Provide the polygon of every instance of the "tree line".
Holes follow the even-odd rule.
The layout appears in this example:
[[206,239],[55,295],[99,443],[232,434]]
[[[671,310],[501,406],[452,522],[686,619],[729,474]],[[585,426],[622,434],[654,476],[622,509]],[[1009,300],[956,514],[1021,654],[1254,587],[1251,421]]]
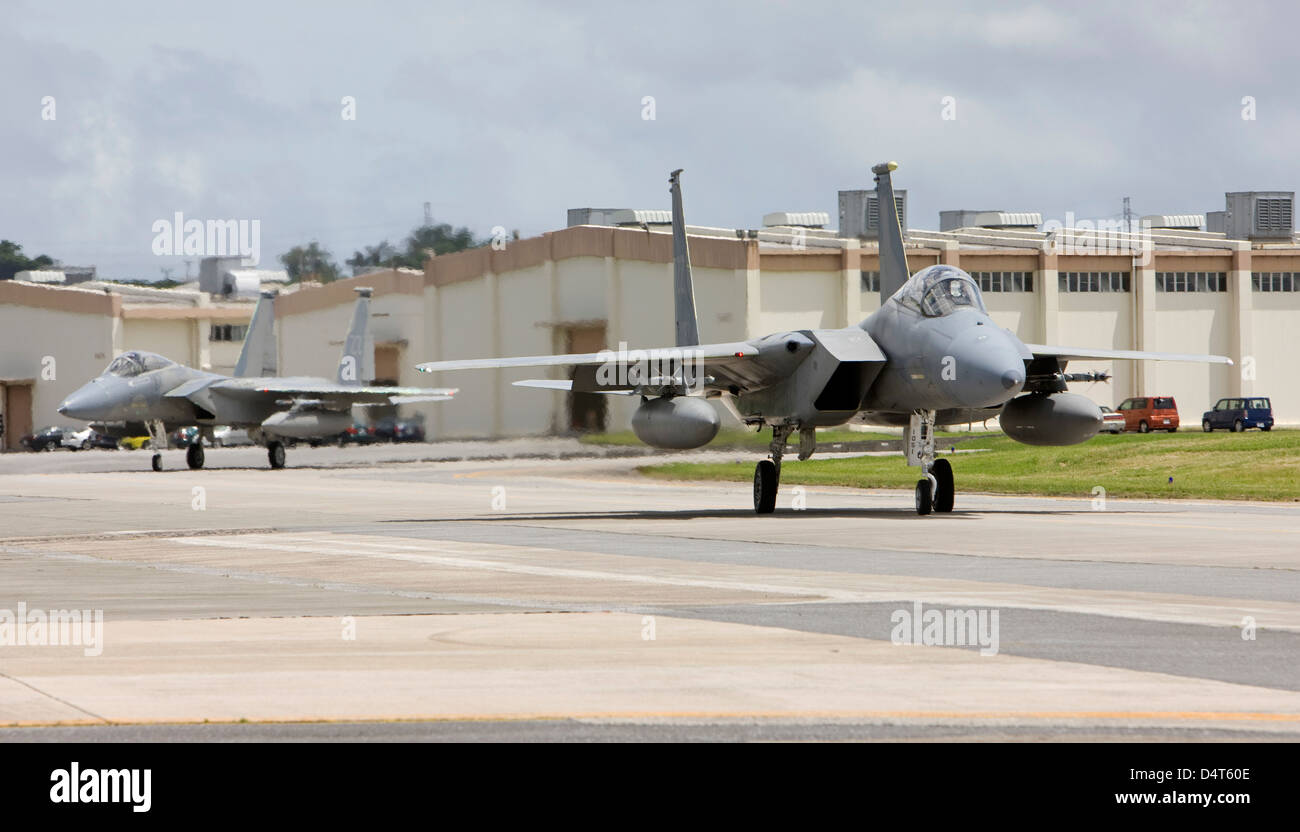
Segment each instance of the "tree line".
[[[343,262],[355,276],[370,267],[422,269],[430,254],[438,256],[486,244],[488,240],[479,241],[467,227],[456,228],[446,223],[419,226],[414,229],[399,248],[386,239],[373,246],[365,246]],[[307,244],[295,246],[279,258],[292,282],[307,280],[330,282],[343,276],[343,268],[335,262],[331,252],[314,240]]]

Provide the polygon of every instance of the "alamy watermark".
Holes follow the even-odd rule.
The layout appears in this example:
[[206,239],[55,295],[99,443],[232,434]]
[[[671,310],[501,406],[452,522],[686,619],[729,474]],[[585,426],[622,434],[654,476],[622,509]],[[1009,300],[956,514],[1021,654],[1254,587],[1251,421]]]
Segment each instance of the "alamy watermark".
[[895,609],[890,618],[892,624],[891,641],[894,645],[913,645],[957,647],[978,646],[980,654],[986,656],[997,655],[999,647],[999,611],[986,609],[923,609],[922,602],[916,601],[911,609]]
[[254,265],[260,262],[260,220],[237,219],[219,220],[185,219],[183,212],[176,211],[171,219],[156,219],[150,228],[155,236],[150,250],[157,256],[238,256],[251,260]]
[[596,383],[602,387],[670,387],[695,392],[702,390],[706,382],[704,352],[690,348],[667,348],[651,350],[628,350],[626,342],[620,342],[617,350],[604,349],[597,353],[597,360],[602,363],[596,370]]
[[27,646],[82,646],[84,654],[92,657],[102,655],[104,645],[103,638],[104,615],[103,610],[44,610],[27,607],[26,602],[19,602],[16,610],[0,609],[0,647]]

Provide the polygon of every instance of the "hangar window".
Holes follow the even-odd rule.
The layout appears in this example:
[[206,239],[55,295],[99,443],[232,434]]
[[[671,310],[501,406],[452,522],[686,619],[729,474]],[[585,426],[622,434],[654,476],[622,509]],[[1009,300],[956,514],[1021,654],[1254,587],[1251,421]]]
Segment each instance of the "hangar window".
[[1252,287],[1255,292],[1289,292],[1300,291],[1300,274],[1287,272],[1254,272],[1252,276]]
[[227,342],[240,341],[244,340],[248,330],[248,325],[218,324],[213,324],[210,328],[210,341],[219,342]]
[[1155,288],[1157,292],[1227,292],[1227,277],[1225,272],[1157,272],[1155,278]]
[[1129,273],[1123,272],[1061,272],[1058,276],[1058,288],[1060,292],[1077,293],[1109,293],[1127,292],[1131,290]]
[[972,278],[978,283],[982,292],[1033,292],[1033,272],[996,271],[994,272],[975,272],[971,273]]
[[871,271],[863,270],[861,273],[861,291],[866,292],[879,292],[880,288],[880,275],[879,271]]

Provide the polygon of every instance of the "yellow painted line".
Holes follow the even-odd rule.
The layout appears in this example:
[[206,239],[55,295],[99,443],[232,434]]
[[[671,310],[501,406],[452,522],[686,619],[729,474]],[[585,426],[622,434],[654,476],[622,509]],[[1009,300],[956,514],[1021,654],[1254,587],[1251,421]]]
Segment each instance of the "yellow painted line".
[[724,711],[611,711],[589,712],[536,712],[481,714],[446,714],[379,716],[375,715],[278,719],[92,720],[20,721],[0,723],[0,727],[30,727],[100,725],[279,724],[320,724],[406,722],[506,722],[574,720],[687,719],[808,719],[866,720],[889,719],[976,720],[1029,720],[1041,722],[1076,720],[1134,721],[1139,720],[1255,722],[1266,723],[1300,723],[1300,713],[1163,711],[1077,711],[977,712],[898,710],[776,710]]

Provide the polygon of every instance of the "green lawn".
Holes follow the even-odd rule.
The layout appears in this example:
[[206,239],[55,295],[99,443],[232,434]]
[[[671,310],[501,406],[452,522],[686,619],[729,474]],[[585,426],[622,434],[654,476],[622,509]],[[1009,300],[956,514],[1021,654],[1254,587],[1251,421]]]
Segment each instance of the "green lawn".
[[[715,439],[705,447],[713,449],[751,448],[757,450],[766,450],[771,440],[771,432],[767,430],[760,432],[729,428],[721,430]],[[843,429],[818,430],[818,446],[828,446],[835,443],[852,442],[863,442],[901,439],[901,432],[862,432]],[[580,441],[588,444],[618,446],[645,446],[631,430],[618,432],[581,435]],[[936,438],[955,437],[986,436],[986,433],[979,433],[936,431]],[[791,447],[797,447],[799,435],[795,434],[790,439]]]
[[[1275,430],[1269,433],[1254,431],[1241,434],[1197,432],[1102,435],[1080,445],[1065,447],[1037,447],[1022,445],[999,434],[974,436],[960,443],[962,449],[988,449],[978,453],[951,455],[958,491],[1091,497],[1095,486],[1105,487],[1107,496],[1271,500],[1300,501],[1300,430]],[[789,455],[782,465],[782,485],[830,485],[869,488],[913,488],[920,469],[907,467],[900,456],[798,460]],[[672,463],[640,467],[643,474],[668,479],[751,481],[755,462],[711,464]]]

